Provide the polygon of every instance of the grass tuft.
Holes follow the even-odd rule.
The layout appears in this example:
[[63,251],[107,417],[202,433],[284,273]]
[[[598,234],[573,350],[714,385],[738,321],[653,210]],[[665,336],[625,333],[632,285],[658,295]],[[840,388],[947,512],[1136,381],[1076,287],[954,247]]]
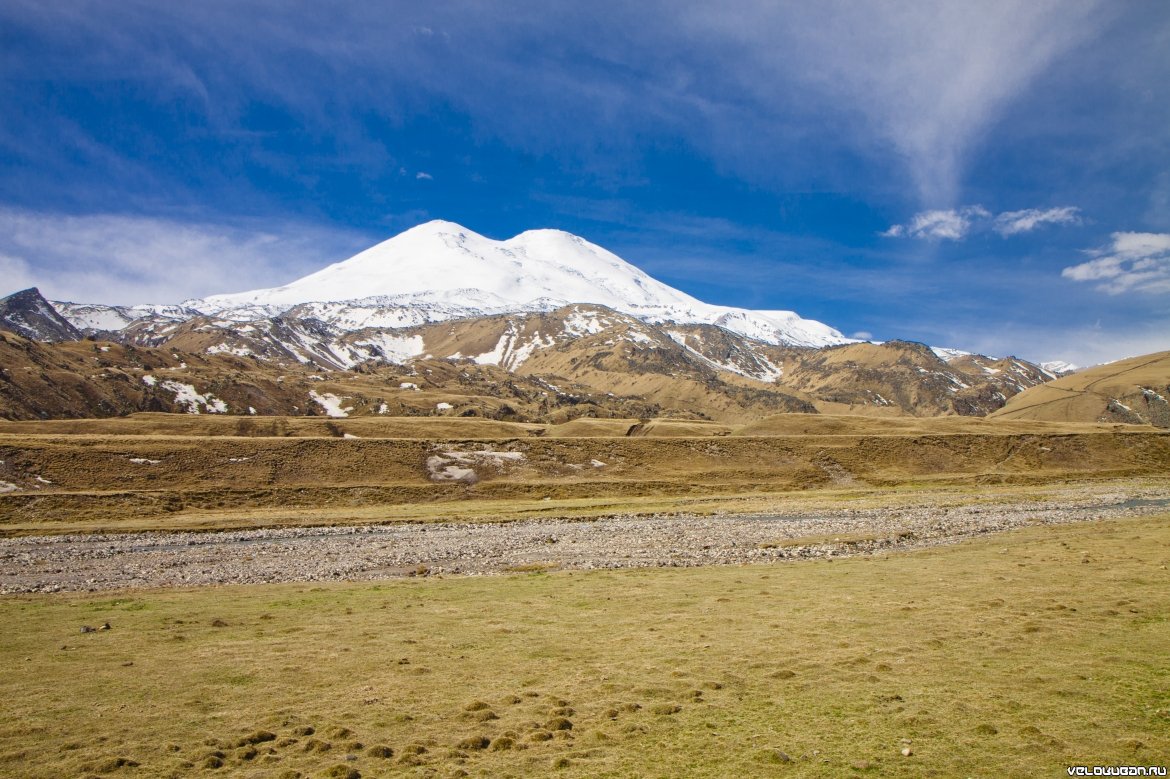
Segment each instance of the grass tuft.
[[457,744],[458,748],[464,750],[482,750],[487,748],[491,744],[491,739],[486,736],[480,735],[476,735],[464,739]]

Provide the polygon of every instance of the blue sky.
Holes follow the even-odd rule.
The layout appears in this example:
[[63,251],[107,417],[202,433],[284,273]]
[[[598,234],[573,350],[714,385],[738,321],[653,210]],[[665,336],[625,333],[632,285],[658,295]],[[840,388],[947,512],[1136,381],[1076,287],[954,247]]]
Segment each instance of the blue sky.
[[666,282],[712,303],[792,310],[861,337],[910,339],[994,354],[1093,363],[1170,347],[1170,6],[1160,0],[1134,1],[714,3],[668,2],[178,3],[5,1],[0,7],[0,273],[5,293],[34,283],[52,298],[108,302],[163,302],[283,283],[431,218],[445,218],[497,239],[539,226],[566,229],[604,246]]

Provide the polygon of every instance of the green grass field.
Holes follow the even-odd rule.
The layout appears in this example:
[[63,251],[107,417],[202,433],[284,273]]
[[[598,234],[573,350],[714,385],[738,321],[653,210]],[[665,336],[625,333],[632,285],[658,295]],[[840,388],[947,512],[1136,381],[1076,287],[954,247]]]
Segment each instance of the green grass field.
[[[707,776],[1062,776],[1069,764],[1165,764],[1170,747],[1170,515],[1149,518],[1031,528],[958,545],[892,556],[763,566],[403,580],[378,584],[289,585],[74,596],[7,597],[0,601],[5,630],[0,638],[0,774],[13,777],[296,776]],[[112,629],[80,633],[108,621]]]

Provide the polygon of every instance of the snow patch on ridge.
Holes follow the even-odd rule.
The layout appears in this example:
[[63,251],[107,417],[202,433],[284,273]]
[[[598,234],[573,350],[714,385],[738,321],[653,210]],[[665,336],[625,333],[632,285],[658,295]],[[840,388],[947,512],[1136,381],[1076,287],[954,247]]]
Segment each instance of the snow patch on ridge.
[[142,377],[142,381],[150,386],[157,386],[175,394],[174,401],[176,405],[184,407],[189,414],[200,414],[202,410],[208,413],[228,413],[228,407],[225,402],[217,398],[210,393],[199,393],[193,385],[171,380],[165,380],[160,382],[152,376],[146,375]]
[[354,410],[352,406],[342,408],[343,398],[331,393],[318,393],[311,389],[309,393],[311,399],[320,406],[327,416],[335,418],[344,418],[348,417],[350,412]]
[[1039,363],[1040,367],[1046,372],[1058,377],[1075,372],[1080,369],[1077,365],[1064,361],[1057,360],[1053,361],[1047,361]]
[[349,367],[365,360],[378,357],[392,363],[402,364],[415,357],[422,355],[425,351],[425,345],[422,336],[403,337],[385,333],[379,333],[372,336],[354,341],[351,349],[351,353],[345,361]]
[[175,305],[151,305],[119,306],[100,304],[83,304],[68,302],[52,301],[51,303],[58,313],[79,330],[88,331],[120,331],[133,322],[148,317],[182,322],[200,314],[193,309]]
[[538,331],[529,338],[524,339],[515,322],[510,320],[493,350],[470,357],[476,364],[500,366],[514,372],[538,349],[554,346],[556,342],[550,335],[546,340]]
[[751,353],[750,360],[756,365],[756,370],[752,370],[732,362],[723,362],[712,359],[688,343],[688,334],[667,329],[666,334],[676,343],[688,352],[716,369],[731,372],[745,377],[767,382],[774,382],[783,376],[783,366],[777,366],[761,354]]
[[957,349],[940,347],[931,347],[931,351],[938,357],[945,362],[950,362],[958,358],[971,355],[972,353]]

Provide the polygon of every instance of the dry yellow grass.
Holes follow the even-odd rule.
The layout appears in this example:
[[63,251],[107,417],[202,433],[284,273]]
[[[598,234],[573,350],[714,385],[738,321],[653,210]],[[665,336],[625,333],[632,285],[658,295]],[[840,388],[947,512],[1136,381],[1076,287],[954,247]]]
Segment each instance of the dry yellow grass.
[[546,425],[507,422],[476,418],[430,417],[386,417],[374,416],[333,419],[321,417],[259,417],[206,414],[174,414],[143,412],[124,417],[96,419],[59,419],[15,422],[0,420],[0,433],[13,434],[67,436],[121,436],[276,437],[342,437],[347,434],[363,438],[441,439],[445,438],[488,439],[495,438],[522,437],[542,431]]
[[[1170,381],[1170,350],[1132,358],[1094,367],[1030,389],[1010,399],[1004,407],[990,415],[993,420],[1047,421],[1059,422],[1092,422],[1104,418],[1135,415],[1165,427],[1170,421],[1170,411],[1162,394]],[[1134,406],[1129,413],[1114,406],[1117,401]]]
[[545,434],[550,437],[563,438],[622,437],[634,426],[639,423],[636,419],[598,419],[581,417],[564,423],[547,426]]
[[547,426],[544,435],[557,438],[626,437],[630,436],[651,437],[700,437],[729,435],[733,427],[721,423],[689,420],[661,419],[640,420],[634,419],[603,419],[579,418],[566,423]]
[[252,417],[141,412],[118,418],[17,421],[0,420],[0,434],[15,436],[152,436],[273,438],[306,437],[335,438],[347,435],[370,439],[489,440],[543,436],[553,438],[618,438],[630,436],[666,437],[840,435],[952,435],[957,434],[1010,435],[1155,431],[1148,426],[952,416],[921,418],[893,414],[870,416],[855,414],[775,414],[744,425],[677,419],[601,419],[582,417],[559,424],[505,422],[478,418],[438,417],[387,417],[373,416],[336,419],[317,417]]
[[[434,775],[523,776],[1034,776],[1061,774],[1068,764],[1163,764],[1170,749],[1170,591],[1165,584],[1170,555],[1170,515],[1032,529],[947,547],[896,556],[764,566],[409,580],[377,585],[273,586],[75,596],[10,597],[0,601],[1,637],[0,774],[7,776],[343,776],[352,769],[364,777]],[[82,634],[79,628],[107,623],[111,630]]]
[[[276,418],[256,423],[288,426],[293,436],[215,435],[220,422],[182,416],[147,415],[118,422],[102,420],[100,430],[129,429],[133,434],[94,433],[86,424],[73,433],[45,432],[52,423],[11,423],[0,431],[0,534],[172,528],[232,528],[296,524],[387,522],[421,517],[518,516],[669,510],[696,501],[718,504],[739,499],[819,491],[1031,485],[1101,479],[1155,477],[1170,472],[1170,433],[1125,425],[1091,426],[958,419],[898,420],[790,415],[775,417],[748,432],[772,431],[770,435],[717,435],[731,430],[722,425],[664,420],[576,420],[557,433],[534,436],[528,426],[508,426],[514,437],[484,437],[508,424],[484,421],[375,419],[339,420],[374,434],[353,438],[314,435],[328,421]],[[476,484],[435,480],[445,462],[475,469]],[[634,435],[610,436],[606,431],[634,427]],[[378,437],[379,432],[415,432],[414,436]]]
[[1077,434],[1120,432],[1158,431],[1152,426],[1102,423],[1091,423],[950,416],[924,418],[894,415],[886,416],[861,416],[853,414],[778,414],[732,429],[732,435],[747,436],[843,435],[852,436],[947,435],[970,434],[982,435]]

